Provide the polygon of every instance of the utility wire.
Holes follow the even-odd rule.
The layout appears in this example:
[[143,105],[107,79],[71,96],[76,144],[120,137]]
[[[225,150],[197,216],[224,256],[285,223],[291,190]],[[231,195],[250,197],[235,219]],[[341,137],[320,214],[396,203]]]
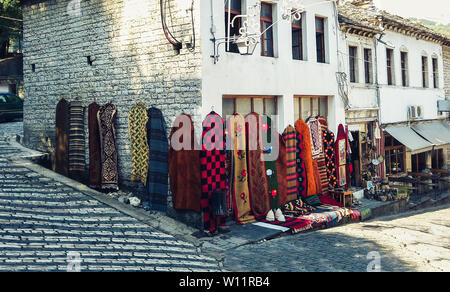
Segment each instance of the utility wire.
[[0,15],[0,18],[9,20],[14,21],[24,22],[23,21],[22,19],[18,19],[9,17],[3,16]]

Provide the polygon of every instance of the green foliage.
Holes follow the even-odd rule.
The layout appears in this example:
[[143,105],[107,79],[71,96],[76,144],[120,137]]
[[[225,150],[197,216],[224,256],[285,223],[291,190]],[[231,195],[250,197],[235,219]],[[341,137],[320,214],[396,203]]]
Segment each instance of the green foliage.
[[[0,19],[0,42],[3,42],[7,40],[12,36],[16,36],[21,34],[22,28],[22,21],[17,21],[1,18]],[[17,19],[22,19],[22,10],[20,4],[20,0],[0,0],[0,16]]]
[[413,18],[410,20],[417,21],[423,25],[428,27],[431,29],[432,29],[438,33],[442,34],[448,37],[450,37],[450,23],[446,24],[440,24],[436,22],[430,20],[424,19],[419,19]]

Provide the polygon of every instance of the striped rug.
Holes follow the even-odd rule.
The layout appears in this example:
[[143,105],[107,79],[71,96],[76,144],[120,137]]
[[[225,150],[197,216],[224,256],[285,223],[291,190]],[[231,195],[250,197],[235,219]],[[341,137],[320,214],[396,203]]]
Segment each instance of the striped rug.
[[284,131],[282,137],[285,143],[286,147],[286,160],[287,174],[286,178],[287,182],[287,201],[289,202],[298,199],[299,196],[297,184],[298,175],[297,172],[297,142],[296,131],[292,126],[288,126]]
[[84,108],[82,105],[81,101],[70,101],[69,116],[69,177],[79,181],[83,181],[85,174],[85,146],[84,123]]

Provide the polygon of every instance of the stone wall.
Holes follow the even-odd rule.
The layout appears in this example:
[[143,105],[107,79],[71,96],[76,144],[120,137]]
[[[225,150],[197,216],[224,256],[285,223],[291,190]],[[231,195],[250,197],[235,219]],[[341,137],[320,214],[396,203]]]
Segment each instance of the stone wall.
[[450,98],[450,46],[443,46],[443,53],[444,73],[444,86],[445,90],[446,98],[448,101]]
[[[24,25],[24,91],[25,95],[24,114],[24,142],[26,146],[38,150],[51,152],[54,144],[55,107],[61,97],[70,101],[78,97],[86,107],[93,102],[104,104],[111,101],[118,106],[116,125],[119,160],[119,178],[122,188],[143,191],[138,183],[129,182],[131,170],[131,155],[128,131],[128,113],[131,107],[139,101],[143,102],[149,107],[153,105],[161,109],[169,127],[175,117],[183,112],[190,114],[198,121],[201,104],[201,48],[197,46],[194,53],[184,48],[178,53],[164,36],[161,24],[159,0],[92,0],[86,1],[52,0],[46,1],[32,0],[23,2]],[[191,18],[189,13],[177,6],[178,1],[170,1],[172,17],[168,19],[168,23],[178,40],[184,40],[192,34]],[[194,8],[196,33],[200,31],[199,10],[199,0]],[[195,42],[200,45],[200,37],[197,33]],[[88,144],[86,138],[86,157],[88,158]],[[88,56],[93,60],[92,65],[88,65]]]

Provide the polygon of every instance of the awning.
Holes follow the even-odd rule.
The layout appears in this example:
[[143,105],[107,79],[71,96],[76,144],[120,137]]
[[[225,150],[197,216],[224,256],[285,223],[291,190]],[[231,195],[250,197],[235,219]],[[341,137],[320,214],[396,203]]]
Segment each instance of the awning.
[[450,143],[450,126],[446,123],[435,123],[431,124],[420,124],[412,126],[412,129],[431,143],[436,146],[444,145]]
[[406,126],[400,127],[392,127],[384,129],[387,132],[405,146],[414,154],[429,151],[433,149],[433,144],[426,140],[420,136],[410,127]]

